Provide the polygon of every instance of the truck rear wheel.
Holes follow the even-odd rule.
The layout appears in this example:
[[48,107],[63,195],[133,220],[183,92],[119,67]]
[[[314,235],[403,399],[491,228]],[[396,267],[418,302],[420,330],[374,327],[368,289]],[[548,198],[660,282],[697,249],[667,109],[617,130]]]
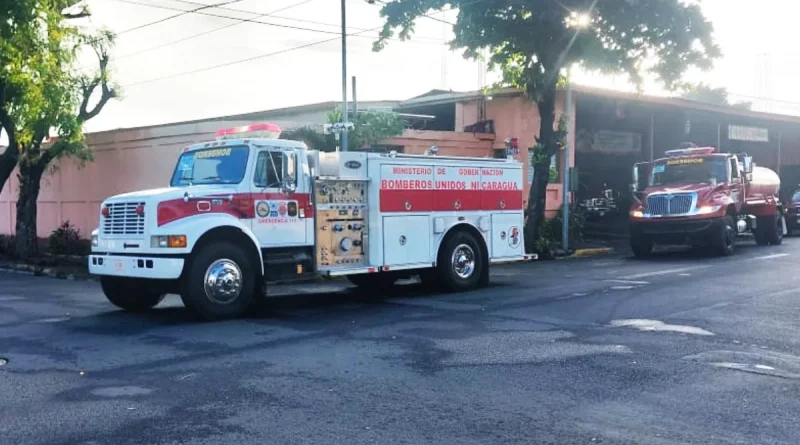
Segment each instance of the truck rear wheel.
[[132,278],[127,278],[107,276],[101,277],[101,287],[107,299],[114,305],[124,310],[131,312],[142,312],[150,310],[161,302],[166,295],[146,287],[142,281]]
[[181,297],[186,307],[208,320],[217,320],[237,317],[247,311],[252,305],[255,296],[257,274],[247,255],[239,246],[226,242],[215,242],[202,248],[189,261],[182,285]]
[[643,237],[633,237],[630,242],[630,246],[636,258],[646,258],[651,256],[653,248],[654,243],[650,239]]
[[444,290],[454,292],[467,291],[479,286],[485,267],[481,246],[474,236],[464,231],[459,231],[449,238],[440,250],[436,267],[439,282]]
[[782,216],[778,215],[772,216],[757,217],[757,225],[754,231],[754,236],[757,244],[762,246],[771,245],[778,245],[782,244],[783,238],[783,221]]
[[737,233],[734,220],[732,216],[727,216],[722,219],[722,222],[717,229],[714,235],[713,244],[714,252],[719,255],[725,256],[730,255],[734,252]]

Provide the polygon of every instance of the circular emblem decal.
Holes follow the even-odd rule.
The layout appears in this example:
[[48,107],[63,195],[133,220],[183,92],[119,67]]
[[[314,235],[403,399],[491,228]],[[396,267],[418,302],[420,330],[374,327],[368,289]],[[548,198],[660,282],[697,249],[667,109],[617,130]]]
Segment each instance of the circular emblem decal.
[[508,238],[510,247],[515,248],[519,246],[521,241],[521,233],[518,227],[514,226],[509,229],[509,233]]
[[256,212],[259,217],[263,218],[268,216],[269,212],[269,207],[266,202],[262,201],[257,204],[256,208]]
[[287,203],[285,202],[280,202],[279,207],[279,215],[282,216],[286,216],[287,212]]

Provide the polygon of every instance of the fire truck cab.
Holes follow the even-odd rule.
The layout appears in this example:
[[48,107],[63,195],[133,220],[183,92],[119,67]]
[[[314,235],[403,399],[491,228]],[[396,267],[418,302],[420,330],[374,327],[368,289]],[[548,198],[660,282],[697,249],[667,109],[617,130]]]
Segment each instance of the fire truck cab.
[[98,229],[92,233],[92,253],[89,259],[90,273],[100,276],[103,292],[114,305],[130,311],[150,310],[168,293],[179,293],[186,307],[208,319],[235,318],[268,293],[266,283],[303,279],[313,275],[344,276],[358,286],[379,288],[416,274],[426,283],[448,291],[468,290],[488,284],[491,263],[522,261],[536,257],[524,253],[522,196],[523,184],[522,164],[510,159],[475,158],[353,152],[323,153],[308,149],[303,142],[279,139],[280,129],[269,123],[218,131],[216,141],[187,146],[179,156],[169,187],[116,195],[103,201]]

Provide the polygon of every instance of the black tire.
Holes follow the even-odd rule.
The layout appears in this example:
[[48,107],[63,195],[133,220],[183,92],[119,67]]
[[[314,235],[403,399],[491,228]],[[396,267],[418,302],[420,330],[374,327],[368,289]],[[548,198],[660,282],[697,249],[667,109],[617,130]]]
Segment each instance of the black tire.
[[[258,277],[255,266],[242,248],[227,242],[215,242],[203,247],[191,257],[186,267],[182,284],[181,297],[185,306],[207,320],[211,321],[238,317],[254,306]],[[216,289],[212,285],[206,286],[206,275],[217,277],[224,282]]]
[[440,286],[444,290],[450,292],[461,292],[471,290],[480,286],[485,267],[482,247],[472,234],[462,231],[458,231],[448,238],[439,251],[436,272]]
[[768,221],[771,225],[766,226],[767,231],[766,235],[768,243],[771,245],[781,245],[784,237],[783,232],[783,216],[779,214],[773,217],[770,217]]
[[142,280],[129,278],[105,276],[101,278],[101,287],[107,299],[114,305],[126,311],[133,312],[145,312],[150,310],[160,303],[166,294],[147,287]]
[[649,239],[640,236],[631,238],[630,242],[630,246],[633,253],[636,258],[647,258],[653,255],[652,254],[654,243]]
[[737,233],[734,219],[730,216],[726,216],[718,226],[713,235],[713,249],[715,254],[722,256],[730,255],[734,253]]
[[757,225],[754,231],[754,236],[757,244],[761,246],[774,245],[778,245],[782,244],[783,238],[782,218],[778,215],[773,216],[767,216],[757,217]]

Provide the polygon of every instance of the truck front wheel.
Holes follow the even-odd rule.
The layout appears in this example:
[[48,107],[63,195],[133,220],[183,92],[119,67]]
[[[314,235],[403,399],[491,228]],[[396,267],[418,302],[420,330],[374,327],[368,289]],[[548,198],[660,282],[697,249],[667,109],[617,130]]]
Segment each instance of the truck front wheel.
[[239,246],[226,242],[215,242],[201,248],[190,260],[182,284],[181,297],[186,307],[208,320],[216,320],[238,317],[249,309],[254,299],[257,283],[254,267],[246,254]]
[[734,220],[732,216],[727,216],[722,219],[722,222],[716,230],[714,241],[714,249],[717,254],[725,256],[730,255],[734,252],[737,233]]
[[140,279],[105,276],[101,278],[101,287],[107,299],[114,305],[124,310],[131,312],[142,312],[150,310],[161,302],[166,294],[148,288]]
[[440,251],[437,263],[437,274],[441,285],[446,291],[457,292],[470,290],[479,286],[485,266],[481,248],[474,236],[464,231],[459,231],[449,238]]

